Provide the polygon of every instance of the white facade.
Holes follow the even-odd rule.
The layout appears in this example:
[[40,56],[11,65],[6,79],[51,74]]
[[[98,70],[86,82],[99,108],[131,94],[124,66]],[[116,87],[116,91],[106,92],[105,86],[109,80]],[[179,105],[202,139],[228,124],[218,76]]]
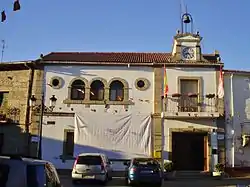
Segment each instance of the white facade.
[[216,77],[216,72],[215,68],[209,68],[203,67],[205,68],[200,68],[194,67],[196,68],[189,67],[191,68],[183,67],[179,67],[173,68],[167,67],[167,73],[169,89],[169,94],[178,93],[178,77],[194,77],[201,78],[202,80],[203,87],[202,89],[204,94],[207,94],[212,93],[216,94],[217,90]]
[[[190,129],[188,128],[195,129],[210,129],[209,133],[217,129],[216,118],[219,117],[219,113],[214,109],[216,108],[211,108],[211,110],[207,110],[200,112],[178,112],[177,105],[175,101],[169,101],[166,105],[164,116],[164,143],[164,159],[168,160],[169,158],[168,152],[172,150],[172,144],[168,141],[171,141],[170,136],[171,138],[170,129]],[[205,97],[206,94],[213,94],[217,95],[217,77],[215,68],[190,68],[185,67],[181,68],[167,68],[167,73],[169,89],[169,93],[170,97],[172,94],[179,93],[180,89],[178,83],[178,78],[186,77],[186,79],[191,78],[196,78],[201,80],[201,84],[202,88],[200,88],[201,92],[201,95]],[[217,149],[217,136],[214,132],[211,135],[211,146],[213,149]],[[214,166],[218,162],[218,158],[216,154],[214,158]],[[195,117],[194,119],[194,115],[198,115]],[[178,113],[178,116],[175,114]],[[212,167],[210,164],[210,168]]]
[[[70,66],[58,65],[49,65],[44,68],[45,92],[45,104],[47,107],[50,103],[49,99],[53,94],[57,99],[56,105],[53,112],[64,113],[82,113],[87,114],[89,113],[96,114],[96,118],[106,113],[109,113],[111,118],[116,115],[121,115],[129,113],[136,115],[151,115],[153,111],[154,85],[154,75],[153,68],[149,67],[139,67],[131,66],[133,67],[123,66],[92,66],[74,65]],[[90,82],[96,78],[100,78],[105,79],[108,83],[111,79],[118,78],[124,79],[128,83],[129,89],[129,99],[134,105],[128,105],[126,112],[123,105],[110,105],[109,109],[105,111],[104,105],[98,105],[93,103],[86,107],[85,104],[65,104],[64,100],[68,98],[68,88],[72,80],[79,77],[85,79]],[[74,130],[74,117],[63,117],[51,116],[47,117],[45,116],[43,121],[43,143],[42,141],[43,158],[54,163],[57,168],[71,169],[74,160],[66,160],[64,163],[59,157],[63,154],[64,129],[70,129]],[[147,79],[149,84],[148,89],[141,91],[136,88],[136,80],[137,78]],[[54,77],[59,77],[63,82],[60,89],[56,89],[51,86],[51,79]],[[54,125],[47,124],[48,121],[55,121]],[[110,119],[104,119],[107,123]]]
[[225,115],[227,133],[226,140],[226,149],[227,165],[234,167],[250,167],[250,149],[248,143],[244,146],[245,141],[248,141],[250,132],[250,72],[230,71],[226,71],[224,74],[225,99],[225,105],[226,117]]

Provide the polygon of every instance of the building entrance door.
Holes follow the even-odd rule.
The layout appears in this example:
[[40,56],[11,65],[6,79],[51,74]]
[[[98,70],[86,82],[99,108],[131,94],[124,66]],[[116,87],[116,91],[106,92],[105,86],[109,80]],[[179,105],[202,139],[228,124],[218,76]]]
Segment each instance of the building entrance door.
[[206,138],[204,138],[208,135],[206,133],[188,132],[172,132],[172,159],[175,171],[176,170],[194,170],[203,171],[206,167],[206,148],[205,141],[207,144]]

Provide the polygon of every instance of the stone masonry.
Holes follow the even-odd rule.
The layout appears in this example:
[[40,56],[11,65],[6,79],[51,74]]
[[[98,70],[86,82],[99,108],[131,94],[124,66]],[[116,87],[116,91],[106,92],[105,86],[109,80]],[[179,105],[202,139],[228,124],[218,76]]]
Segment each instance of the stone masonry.
[[19,120],[19,124],[0,124],[1,125],[0,129],[0,133],[2,133],[4,138],[3,142],[3,153],[24,153],[27,143],[27,136],[25,128],[25,119],[27,108],[27,100],[30,70],[19,70],[1,71],[0,69],[0,92],[8,92],[8,96],[7,105],[1,107],[2,112],[4,113],[10,108],[14,107],[20,110],[20,116],[18,116]]
[[[8,109],[16,108],[20,110],[20,115],[16,116],[16,120],[18,118],[19,123],[6,123],[0,124],[0,134],[4,136],[2,151],[3,154],[29,154],[34,155],[34,145],[29,145],[30,139],[30,134],[38,134],[37,127],[37,123],[36,121],[40,118],[38,117],[33,117],[34,113],[32,112],[32,108],[28,107],[29,98],[33,93],[38,100],[37,103],[41,103],[42,90],[43,80],[43,69],[37,69],[37,68],[33,71],[26,66],[25,63],[17,64],[12,64],[10,68],[8,64],[0,64],[0,92],[6,92],[8,96],[6,104],[0,107],[2,113],[7,113]],[[28,88],[32,85],[32,90]],[[36,118],[37,120],[32,120]]]
[[[42,104],[43,89],[44,83],[43,85],[44,72],[42,68],[40,69],[36,69],[34,72],[33,82],[32,89],[32,95],[34,95],[36,97],[37,101],[36,100],[36,105],[38,105]],[[30,132],[31,136],[39,136],[39,123],[41,116],[31,110],[30,115],[30,121],[31,125],[30,128]],[[30,147],[30,154],[33,156],[37,156],[38,150],[38,144],[35,142],[31,142]]]
[[153,124],[153,155],[157,158],[161,157],[160,152],[162,145],[162,121],[161,117],[162,107],[162,100],[161,95],[162,95],[163,71],[162,67],[155,67],[154,70],[154,105]]

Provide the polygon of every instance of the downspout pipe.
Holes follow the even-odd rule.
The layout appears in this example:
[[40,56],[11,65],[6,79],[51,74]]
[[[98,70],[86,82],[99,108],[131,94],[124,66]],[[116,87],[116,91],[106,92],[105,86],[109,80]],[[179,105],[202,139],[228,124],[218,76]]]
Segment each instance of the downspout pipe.
[[32,95],[33,82],[34,76],[34,69],[33,64],[29,62],[28,64],[27,61],[24,65],[30,70],[29,74],[28,85],[27,95],[26,106],[25,125],[25,130],[27,137],[27,148],[26,152],[27,156],[30,156],[30,128],[29,130],[30,124],[30,99]]
[[236,166],[235,165],[235,141],[234,143],[235,139],[235,134],[234,119],[235,114],[234,109],[234,96],[233,83],[233,79],[234,75],[235,74],[231,73],[230,78],[230,94],[231,98],[230,96],[231,103],[230,101],[231,117],[232,115],[231,121],[232,119],[231,123],[232,133],[231,131],[232,135],[232,144],[231,151],[232,167]]

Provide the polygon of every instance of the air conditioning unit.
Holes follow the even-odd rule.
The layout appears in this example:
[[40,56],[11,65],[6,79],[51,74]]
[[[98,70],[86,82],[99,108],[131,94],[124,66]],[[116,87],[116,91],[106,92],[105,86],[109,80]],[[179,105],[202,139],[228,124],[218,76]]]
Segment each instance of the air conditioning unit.
[[243,147],[247,147],[249,145],[250,139],[250,135],[242,135],[242,145]]

